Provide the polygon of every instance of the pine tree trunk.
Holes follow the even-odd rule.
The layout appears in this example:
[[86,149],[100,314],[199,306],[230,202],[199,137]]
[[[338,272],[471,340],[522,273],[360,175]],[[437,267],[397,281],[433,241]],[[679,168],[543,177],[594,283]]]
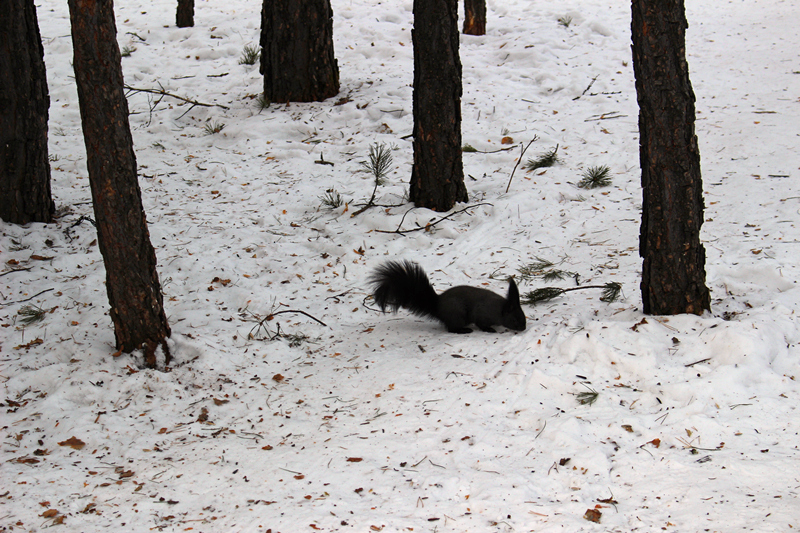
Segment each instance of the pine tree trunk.
[[68,0],[74,52],[74,63],[90,181],[98,233],[98,242],[106,270],[106,287],[111,307],[110,314],[114,326],[117,349],[126,352],[144,348],[146,366],[155,367],[155,350],[161,344],[169,363],[169,353],[165,339],[171,334],[163,307],[163,300],[156,270],[156,257],[150,241],[137,178],[137,168],[128,119],[128,107],[124,92],[119,50],[117,42],[112,0]]
[[264,0],[262,10],[261,46],[262,50],[260,70],[264,77],[264,94],[269,101],[278,103],[322,101],[339,93],[339,76],[338,65],[334,55],[332,18],[333,14],[329,0]]
[[26,224],[30,222],[51,222],[55,208],[51,195],[47,139],[49,98],[41,39],[33,0],[0,0],[0,217],[3,221],[19,224]]
[[194,0],[178,0],[176,16],[176,25],[181,28],[186,27],[194,27]]
[[485,35],[486,31],[486,0],[464,0],[464,5],[465,15],[463,27],[463,33],[476,36]]
[[459,54],[459,34],[457,24],[457,0],[415,0],[413,8],[414,14],[414,26],[412,33],[414,65],[413,114],[413,146],[414,154],[409,197],[416,205],[439,211],[448,211],[458,202],[466,202],[468,197],[463,174],[461,138],[461,66]]
[[699,239],[704,209],[699,150],[694,128],[695,116],[694,97],[685,56],[685,32],[687,25],[683,0],[632,0],[632,15],[633,63],[639,107],[640,163],[642,172],[643,208],[640,242],[640,254],[643,259],[642,295],[644,313],[664,315],[687,313],[701,314],[710,308],[710,293],[705,284],[705,250]]

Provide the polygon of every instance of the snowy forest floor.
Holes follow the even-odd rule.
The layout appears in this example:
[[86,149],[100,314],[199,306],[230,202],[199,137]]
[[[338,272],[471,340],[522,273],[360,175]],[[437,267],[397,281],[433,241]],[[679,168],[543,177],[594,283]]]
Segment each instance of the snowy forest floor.
[[[42,2],[38,9],[50,90],[50,158],[58,220],[51,225],[0,225],[0,295],[2,411],[0,531],[40,531],[54,525],[69,531],[438,531],[666,531],[783,532],[800,527],[800,419],[799,212],[800,5],[778,0],[697,1],[688,3],[687,57],[697,101],[697,126],[706,196],[705,244],[713,310],[704,316],[646,317],[640,312],[638,238],[641,208],[636,101],[630,51],[629,2],[488,1],[487,36],[461,36],[463,142],[482,152],[463,154],[471,208],[424,231],[409,232],[442,216],[405,202],[412,157],[412,1],[333,0],[335,47],[342,80],[340,96],[322,103],[256,106],[263,83],[257,67],[238,64],[244,48],[259,41],[260,2],[196,2],[195,28],[174,28],[174,1],[117,0],[117,27],[127,85],[157,89],[220,106],[202,107],[137,91],[128,98],[142,193],[171,327],[174,361],[168,372],[141,370],[141,354],[116,354],[95,230],[83,217],[93,217],[75,83],[66,2]],[[622,300],[606,305],[595,291],[576,292],[526,310],[527,331],[457,335],[407,313],[381,315],[370,304],[367,277],[380,262],[401,257],[420,262],[438,290],[466,283],[504,293],[506,277],[541,257],[580,275],[581,283],[621,283]],[[374,187],[361,165],[373,143],[387,143],[395,159],[387,184],[377,189],[380,206],[353,217]],[[505,193],[520,147],[536,136],[525,159],[558,147],[561,164],[531,173],[519,168]],[[589,191],[575,187],[585,169],[600,164],[612,168],[612,186]],[[19,311],[28,306],[45,311],[39,321],[24,327]],[[330,210],[320,200],[331,189],[348,203]],[[522,293],[551,283],[535,280],[521,285]],[[594,403],[579,403],[585,392],[597,392]]]

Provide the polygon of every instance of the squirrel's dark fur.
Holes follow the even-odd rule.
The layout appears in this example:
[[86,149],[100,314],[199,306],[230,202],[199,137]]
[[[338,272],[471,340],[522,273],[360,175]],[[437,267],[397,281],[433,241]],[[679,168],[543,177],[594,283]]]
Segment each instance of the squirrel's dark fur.
[[374,299],[384,313],[388,307],[394,313],[400,308],[404,308],[419,316],[436,319],[442,322],[451,333],[468,333],[472,331],[468,326],[474,324],[483,331],[495,332],[492,326],[501,325],[510,329],[521,331],[526,328],[526,318],[520,305],[518,289],[513,279],[509,279],[508,294],[506,298],[486,289],[467,286],[453,287],[438,295],[431,285],[422,267],[416,263],[407,261],[390,261],[378,267],[369,279],[374,288]]

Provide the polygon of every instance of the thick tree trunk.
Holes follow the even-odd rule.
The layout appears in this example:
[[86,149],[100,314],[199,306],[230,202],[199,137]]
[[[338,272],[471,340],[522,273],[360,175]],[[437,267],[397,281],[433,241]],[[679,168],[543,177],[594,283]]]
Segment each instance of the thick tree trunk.
[[178,0],[176,16],[176,23],[178,27],[194,27],[194,0]]
[[154,367],[156,362],[154,353],[159,344],[163,347],[168,363],[170,358],[165,339],[171,334],[163,308],[163,300],[156,270],[156,257],[150,241],[137,178],[137,169],[128,119],[128,107],[124,92],[119,50],[117,42],[112,0],[69,0],[74,56],[74,65],[87,157],[87,163],[97,225],[99,246],[106,270],[106,286],[111,307],[110,315],[114,325],[117,349],[127,352],[144,348],[146,366]]
[[264,94],[269,101],[278,103],[322,101],[339,93],[339,76],[338,65],[334,55],[332,18],[333,14],[329,0],[264,0],[262,10],[261,46],[262,50],[260,70],[264,77]]
[[55,210],[50,187],[50,171],[47,142],[49,98],[41,39],[33,0],[0,0],[0,217],[7,222],[22,224],[33,222],[51,222]]
[[461,65],[459,55],[459,34],[457,24],[457,0],[414,0],[414,26],[412,33],[414,65],[413,114],[413,144],[414,156],[410,186],[410,199],[418,206],[440,211],[450,210],[457,202],[466,202],[468,198],[463,175],[461,137]]
[[486,0],[464,0],[464,4],[465,16],[463,26],[463,33],[477,36],[486,34]]
[[705,253],[700,237],[704,206],[698,144],[694,129],[695,118],[694,97],[685,56],[685,32],[687,25],[683,0],[632,0],[632,15],[633,63],[639,107],[640,153],[643,194],[643,209],[640,242],[640,254],[643,259],[642,293],[644,312],[650,314],[702,313],[710,308],[710,295],[705,283]]

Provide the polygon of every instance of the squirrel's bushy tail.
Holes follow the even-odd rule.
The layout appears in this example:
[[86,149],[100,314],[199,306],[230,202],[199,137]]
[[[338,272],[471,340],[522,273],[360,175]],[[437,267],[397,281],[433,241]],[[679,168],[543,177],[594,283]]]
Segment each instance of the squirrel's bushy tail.
[[395,261],[390,261],[378,267],[370,278],[370,282],[374,287],[374,299],[383,312],[388,308],[394,312],[399,308],[404,308],[419,316],[426,316],[437,320],[437,295],[421,266],[413,262],[405,260],[401,262]]

